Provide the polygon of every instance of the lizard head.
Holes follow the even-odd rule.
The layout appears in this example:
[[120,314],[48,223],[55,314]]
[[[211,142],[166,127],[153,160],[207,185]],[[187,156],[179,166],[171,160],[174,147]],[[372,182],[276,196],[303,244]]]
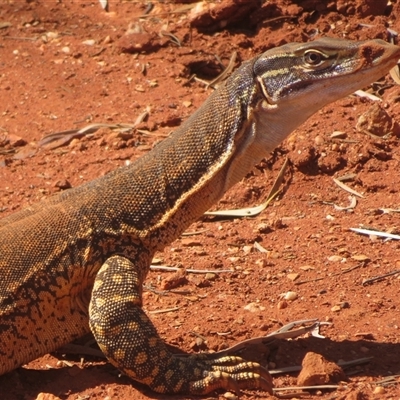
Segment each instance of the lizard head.
[[383,76],[391,68],[395,65],[400,57],[400,47],[385,42],[381,40],[353,41],[329,38],[323,38],[316,41],[302,44],[298,43],[292,43],[269,50],[258,57],[253,64],[253,71],[265,99],[265,108],[286,107],[290,104],[297,104],[299,109],[303,109],[304,104],[310,111],[309,116],[325,105],[349,94],[367,85]]

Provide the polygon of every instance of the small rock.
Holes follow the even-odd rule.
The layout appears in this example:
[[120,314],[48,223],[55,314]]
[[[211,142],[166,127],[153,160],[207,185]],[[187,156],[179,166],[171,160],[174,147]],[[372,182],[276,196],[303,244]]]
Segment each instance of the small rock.
[[68,54],[70,53],[70,48],[68,46],[64,46],[61,50],[63,53]]
[[336,364],[325,359],[322,355],[311,352],[308,352],[304,358],[302,364],[302,369],[297,379],[297,386],[308,386],[328,384],[332,384],[347,380],[347,378],[341,367]]
[[124,53],[136,53],[143,52],[147,53],[154,52],[167,42],[167,39],[164,40],[154,33],[139,32],[137,33],[133,33],[127,34],[123,36],[118,40],[117,45],[119,52]]
[[344,301],[338,304],[341,308],[342,309],[350,308],[350,303],[346,301]]
[[341,311],[341,307],[337,305],[336,305],[332,307],[331,310],[333,312],[337,312]]
[[186,274],[186,270],[182,268],[182,269],[177,270],[177,271],[166,278],[164,278],[160,284],[160,289],[163,290],[169,290],[179,286],[187,282]]
[[323,145],[325,143],[324,138],[318,135],[317,135],[314,140],[315,144],[318,146]]
[[210,287],[211,285],[210,281],[205,279],[197,280],[196,282],[193,278],[189,280],[197,286],[197,287],[202,288]]
[[289,291],[284,295],[283,299],[284,298],[286,300],[291,301],[295,300],[299,297],[298,296],[297,292]]
[[266,223],[261,223],[257,225],[254,231],[259,233],[266,234],[271,232],[272,230],[270,225]]
[[335,131],[331,134],[331,138],[334,139],[346,139],[347,137],[347,136],[346,132],[339,131]]
[[202,243],[195,239],[187,237],[188,238],[182,238],[181,240],[181,244],[184,246],[189,247],[198,246],[202,246]]
[[112,43],[112,40],[110,36],[108,34],[108,37],[107,35],[103,41],[103,44],[107,44]]
[[287,278],[293,281],[294,281],[299,278],[300,275],[297,273],[289,273],[291,274],[287,274]]
[[299,148],[301,146],[297,145],[295,151],[289,153],[290,160],[296,168],[300,168],[305,167],[311,164],[316,157],[316,153],[315,148],[311,145],[307,145],[303,147]]
[[217,274],[213,273],[207,273],[204,278],[204,279],[209,281],[213,281],[217,278]]
[[333,262],[338,262],[342,261],[343,257],[337,255],[333,255],[328,257],[328,261]]
[[268,331],[270,330],[272,325],[270,324],[268,324],[264,322],[264,323],[261,324],[259,328],[262,331]]
[[281,254],[280,253],[275,251],[271,251],[268,255],[268,258],[275,259],[279,259],[281,258]]
[[280,309],[284,309],[288,307],[288,305],[287,301],[283,300],[279,301],[277,304],[277,308]]
[[90,39],[83,41],[82,44],[90,46],[92,46],[96,43],[95,40],[91,39]]
[[358,131],[371,134],[375,136],[382,137],[391,134],[399,135],[400,131],[399,126],[396,122],[379,104],[375,103],[363,114],[359,118],[356,127]]
[[382,395],[380,394],[385,394],[386,392],[385,388],[381,386],[376,386],[374,390],[373,389],[373,394],[377,394]]
[[227,392],[225,393],[224,393],[223,397],[229,400],[237,400],[238,398],[239,397],[235,394],[231,392]]
[[[189,14],[189,20],[191,25],[197,28],[211,30],[222,29],[228,25],[238,23],[244,20],[249,20],[250,18],[251,12],[258,11],[260,6],[257,5],[257,2],[245,0],[236,1],[229,0],[225,0],[220,2],[197,2]],[[289,10],[289,15],[292,15]]]
[[245,310],[255,313],[253,312],[264,311],[265,309],[265,307],[260,305],[261,304],[253,302],[248,304],[244,307],[244,311]]
[[68,189],[72,187],[69,181],[65,180],[60,180],[55,183],[54,186],[62,190]]
[[270,220],[269,221],[269,226],[273,229],[275,230],[284,228],[285,226],[281,218],[274,218]]
[[51,39],[55,39],[60,35],[56,32],[47,32],[45,35],[47,36],[47,38]]
[[242,247],[244,248],[242,249],[245,254],[248,254],[253,251],[254,247],[252,246],[247,245]]

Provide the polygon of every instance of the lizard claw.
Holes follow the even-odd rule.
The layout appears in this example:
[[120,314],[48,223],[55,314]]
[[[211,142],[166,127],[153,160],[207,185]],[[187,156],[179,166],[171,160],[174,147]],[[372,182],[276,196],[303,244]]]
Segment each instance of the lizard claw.
[[233,391],[238,395],[240,394],[240,389],[261,389],[266,391],[270,394],[273,394],[273,385],[272,378],[267,369],[255,362],[246,361],[239,357],[233,356],[228,356],[217,359],[213,359],[201,360],[200,363],[206,364],[211,371],[205,369],[203,373],[203,378],[191,382],[190,387],[190,393],[205,394],[217,389],[223,389]]

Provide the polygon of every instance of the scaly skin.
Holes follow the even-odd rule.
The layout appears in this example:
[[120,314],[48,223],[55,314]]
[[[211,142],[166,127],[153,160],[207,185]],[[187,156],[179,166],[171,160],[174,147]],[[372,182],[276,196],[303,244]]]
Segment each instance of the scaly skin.
[[305,44],[291,44],[270,50],[242,65],[176,132],[136,162],[80,187],[67,191],[0,220],[0,374],[10,371],[91,331],[110,362],[134,379],[148,385],[157,392],[203,394],[218,389],[260,388],[272,393],[272,380],[266,369],[255,363],[232,357],[215,358],[202,354],[182,358],[171,354],[142,310],[142,285],[155,251],[161,250],[175,239],[221,197],[226,190],[245,176],[249,169],[269,153],[292,131],[324,105],[353,92],[379,78],[395,65],[400,55],[400,48],[380,41],[355,42],[327,39]]

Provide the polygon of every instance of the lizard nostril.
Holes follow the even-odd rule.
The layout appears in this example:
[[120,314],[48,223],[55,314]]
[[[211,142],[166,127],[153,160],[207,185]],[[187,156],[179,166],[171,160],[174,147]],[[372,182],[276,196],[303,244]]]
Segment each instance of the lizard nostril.
[[375,62],[380,59],[385,52],[385,49],[381,46],[375,46],[372,44],[368,44],[370,45],[363,46],[361,49],[361,53],[365,61],[369,64],[371,64]]

